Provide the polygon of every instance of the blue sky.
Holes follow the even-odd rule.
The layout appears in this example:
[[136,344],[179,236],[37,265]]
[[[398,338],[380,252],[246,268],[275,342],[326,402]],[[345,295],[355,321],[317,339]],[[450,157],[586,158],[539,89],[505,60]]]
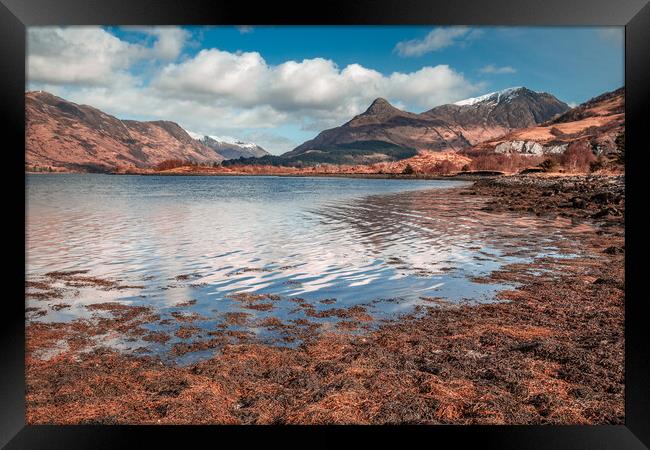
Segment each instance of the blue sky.
[[551,93],[572,105],[624,85],[623,28],[561,27],[440,27],[382,26],[346,27],[337,26],[305,27],[262,26],[242,27],[212,27],[102,28],[98,27],[30,28],[28,35],[28,89],[44,89],[76,102],[89,104],[121,118],[174,120],[189,131],[256,142],[279,154],[316,135],[320,130],[343,123],[364,110],[372,100],[380,95],[403,109],[420,112],[441,104],[517,85]]

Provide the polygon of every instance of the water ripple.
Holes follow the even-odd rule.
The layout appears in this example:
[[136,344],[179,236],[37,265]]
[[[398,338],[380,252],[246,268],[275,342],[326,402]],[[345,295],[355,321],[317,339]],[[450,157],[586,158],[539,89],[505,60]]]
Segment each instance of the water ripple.
[[[255,317],[302,317],[290,299],[300,297],[322,309],[322,299],[336,299],[336,306],[366,305],[373,318],[387,318],[412,310],[427,295],[451,301],[492,302],[495,293],[506,286],[471,282],[471,277],[487,275],[507,263],[526,261],[540,255],[540,244],[545,245],[544,254],[553,254],[557,240],[570,241],[571,224],[542,218],[502,214],[494,216],[478,211],[485,200],[475,196],[448,196],[444,188],[458,186],[458,182],[261,177],[124,177],[92,175],[40,175],[27,177],[27,278],[35,281],[51,270],[88,270],[92,276],[118,280],[138,288],[107,292],[80,288],[74,297],[62,299],[72,307],[58,311],[52,310],[36,320],[57,321],[89,316],[83,305],[106,301],[153,305],[166,318],[178,301],[197,300],[188,310],[202,315],[206,319],[198,325],[209,329],[222,321],[223,312],[241,311],[241,304],[231,299],[233,293],[266,293],[282,297],[272,312],[254,311]],[[273,337],[273,331],[254,329],[257,334]]]

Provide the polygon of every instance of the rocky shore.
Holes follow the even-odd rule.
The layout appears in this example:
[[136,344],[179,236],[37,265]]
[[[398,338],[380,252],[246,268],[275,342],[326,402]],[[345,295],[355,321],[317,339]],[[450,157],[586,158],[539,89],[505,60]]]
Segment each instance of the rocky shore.
[[[541,257],[527,264],[512,264],[492,273],[484,282],[498,280],[517,284],[517,288],[499,293],[502,302],[478,305],[452,305],[432,299],[431,306],[417,315],[386,323],[375,330],[356,334],[325,332],[279,321],[274,326],[294,327],[305,342],[296,348],[270,346],[247,340],[234,342],[216,332],[206,348],[219,345],[220,352],[207,360],[187,366],[168,364],[153,356],[126,355],[105,347],[81,352],[89,337],[138,329],[131,324],[148,322],[151,312],[108,305],[105,309],[114,311],[114,317],[95,326],[80,321],[67,324],[29,324],[27,328],[27,421],[31,424],[229,423],[372,424],[401,423],[436,424],[620,424],[624,422],[624,230],[625,193],[623,177],[569,177],[517,176],[479,180],[470,187],[449,190],[449,196],[477,196],[461,214],[488,213],[498,215],[506,211],[523,214],[548,215],[576,222],[574,237],[584,250],[584,255],[561,258]],[[61,341],[68,346],[49,360],[39,356],[40,350]],[[353,327],[366,320],[361,311],[343,311]]]
[[624,176],[576,176],[558,177],[534,175],[516,175],[478,180],[469,193],[489,196],[493,198],[484,209],[488,211],[521,211],[541,215],[553,215],[578,219],[591,219],[615,225],[622,224],[625,205],[625,187]]

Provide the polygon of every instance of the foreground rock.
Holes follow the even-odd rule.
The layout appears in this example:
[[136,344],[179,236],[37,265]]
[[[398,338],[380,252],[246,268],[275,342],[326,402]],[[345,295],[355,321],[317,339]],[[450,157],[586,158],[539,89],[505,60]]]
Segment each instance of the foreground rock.
[[493,198],[483,209],[490,211],[524,211],[539,215],[548,214],[579,219],[592,219],[610,225],[623,225],[623,220],[625,205],[625,185],[624,176],[578,176],[560,177],[548,176],[540,174],[502,177],[480,180],[474,185],[472,193],[492,196]]

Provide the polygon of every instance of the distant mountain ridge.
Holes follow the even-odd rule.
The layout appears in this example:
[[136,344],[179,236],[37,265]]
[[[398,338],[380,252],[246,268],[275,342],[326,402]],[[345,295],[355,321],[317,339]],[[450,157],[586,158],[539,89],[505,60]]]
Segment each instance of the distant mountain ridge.
[[423,115],[439,119],[461,127],[469,133],[464,133],[469,141],[473,141],[471,134],[472,128],[489,130],[494,129],[498,134],[502,131],[533,126],[544,122],[568,110],[570,106],[547,93],[539,93],[523,87],[516,87],[494,92],[475,98],[467,99],[453,104],[441,105],[423,113]]
[[313,166],[321,164],[369,165],[409,160],[419,155],[450,151],[471,154],[479,152],[515,153],[561,153],[575,140],[587,140],[597,154],[611,152],[616,138],[624,129],[624,88],[598,96],[572,109],[551,94],[532,91],[524,87],[515,87],[436,107],[419,114],[401,110],[382,98],[375,99],[367,110],[340,126],[323,131],[314,138],[279,156],[271,155],[258,145],[241,141],[233,138],[197,135],[170,121],[149,121],[121,120],[90,106],[76,104],[45,92],[26,92],[26,169],[52,168],[56,170],[113,172],[154,168],[164,161],[177,160],[200,164]]
[[421,151],[463,150],[479,143],[505,134],[515,129],[540,124],[568,110],[570,106],[549,94],[536,92],[524,87],[516,87],[437,107],[419,114],[400,110],[381,97],[376,99],[365,112],[356,116],[341,126],[326,130],[292,150],[278,157],[266,158],[267,163],[305,164],[310,165],[319,163],[364,164],[398,160],[411,157]]
[[393,146],[416,151],[423,149],[432,150],[443,150],[449,148],[462,148],[469,143],[445,123],[439,120],[418,114],[403,111],[393,106],[386,99],[378,98],[369,107],[366,111],[340,126],[321,132],[317,137],[302,144],[291,151],[281,155],[289,158],[316,151],[323,153],[336,152],[342,145],[352,148],[355,143],[384,142]]
[[250,143],[237,140],[227,140],[213,136],[197,136],[192,133],[190,135],[206,146],[212,149],[219,154],[226,160],[242,158],[259,157],[269,155],[269,152],[255,143]]
[[143,122],[132,120],[121,120],[90,106],[76,104],[42,91],[26,92],[26,164],[28,168],[47,168],[51,170],[59,170],[89,172],[111,172],[119,170],[151,168],[164,161],[174,159],[197,163],[211,164],[221,162],[224,158],[213,150],[195,140],[178,124],[168,121]]

